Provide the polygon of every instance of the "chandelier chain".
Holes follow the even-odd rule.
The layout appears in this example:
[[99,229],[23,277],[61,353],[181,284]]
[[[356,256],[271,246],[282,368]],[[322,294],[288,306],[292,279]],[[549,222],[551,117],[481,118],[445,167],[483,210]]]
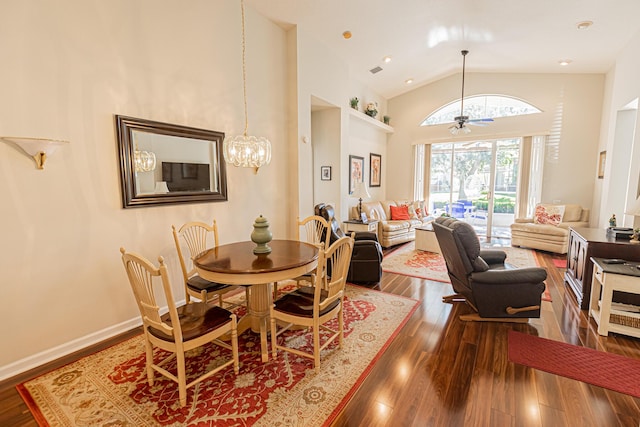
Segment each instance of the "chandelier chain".
[[245,125],[243,134],[246,138],[248,131],[248,109],[246,85],[246,47],[245,24],[245,7],[244,0],[241,0],[242,29],[242,59],[243,81],[243,93],[244,107]]

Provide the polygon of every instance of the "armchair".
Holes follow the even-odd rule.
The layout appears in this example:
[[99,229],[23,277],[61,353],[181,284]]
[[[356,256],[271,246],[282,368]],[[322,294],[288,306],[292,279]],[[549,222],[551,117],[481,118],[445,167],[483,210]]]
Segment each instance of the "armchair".
[[[383,255],[381,246],[375,233],[367,232],[356,232],[354,238],[355,241],[352,253],[349,271],[347,277],[347,281],[353,283],[378,283],[382,275],[382,266],[381,266]],[[328,223],[330,227],[326,230],[330,233],[329,246],[346,235],[340,228],[339,223],[335,217],[335,212],[333,206],[322,203],[315,206],[315,214],[324,218]],[[324,234],[322,240],[326,240]]]
[[439,217],[434,221],[433,226],[456,295],[442,298],[446,303],[462,299],[475,310],[476,314],[461,316],[461,320],[506,321],[527,322],[530,317],[540,317],[541,296],[545,288],[546,270],[542,268],[516,268],[506,263],[506,252],[498,250],[481,250],[479,240],[472,226],[468,223],[447,217]]

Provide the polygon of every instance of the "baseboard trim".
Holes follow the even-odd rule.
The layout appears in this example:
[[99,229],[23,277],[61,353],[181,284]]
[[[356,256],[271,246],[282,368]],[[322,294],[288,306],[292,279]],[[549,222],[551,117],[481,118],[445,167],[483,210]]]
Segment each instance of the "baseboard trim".
[[0,367],[0,382],[20,374],[85,348],[98,343],[135,328],[142,324],[140,316],[138,317],[121,323],[90,334],[44,351],[27,357],[7,365]]

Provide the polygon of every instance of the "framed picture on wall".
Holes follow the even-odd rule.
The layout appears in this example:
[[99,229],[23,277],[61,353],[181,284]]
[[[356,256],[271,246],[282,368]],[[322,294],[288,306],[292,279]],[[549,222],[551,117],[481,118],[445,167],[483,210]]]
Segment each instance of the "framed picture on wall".
[[364,164],[364,158],[359,156],[349,155],[349,194],[353,193],[358,182],[362,182],[363,178]]
[[369,187],[381,187],[381,155],[378,154],[370,153],[370,162]]
[[606,160],[606,151],[602,151],[599,155],[598,171],[598,175],[597,178],[599,179],[603,179],[604,177],[605,166]]
[[331,176],[331,166],[321,166],[321,180],[324,181],[330,181],[332,177]]

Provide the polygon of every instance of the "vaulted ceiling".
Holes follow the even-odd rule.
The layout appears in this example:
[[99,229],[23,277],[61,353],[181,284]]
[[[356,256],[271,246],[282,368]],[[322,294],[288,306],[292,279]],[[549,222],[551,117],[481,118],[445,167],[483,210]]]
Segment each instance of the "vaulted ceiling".
[[[295,25],[329,47],[347,63],[353,76],[386,98],[391,98],[420,86],[461,71],[461,49],[468,49],[467,72],[554,73],[605,73],[613,66],[616,55],[640,28],[640,0],[365,0],[247,0],[247,5],[285,28]],[[579,30],[576,25],[584,21],[594,22],[588,29]],[[353,35],[348,40],[343,37],[345,30]],[[375,74],[368,71],[376,67],[383,69]],[[562,60],[572,61],[564,67],[558,63]],[[385,56],[391,56],[391,63],[382,61]],[[413,84],[404,83],[412,78]]]

